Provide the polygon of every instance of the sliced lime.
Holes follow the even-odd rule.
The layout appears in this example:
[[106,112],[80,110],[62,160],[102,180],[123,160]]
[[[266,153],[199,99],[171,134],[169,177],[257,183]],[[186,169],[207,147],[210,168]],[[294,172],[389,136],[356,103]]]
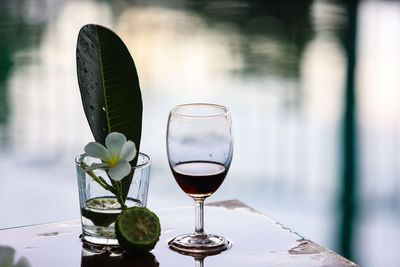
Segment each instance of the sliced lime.
[[116,224],[116,234],[120,244],[127,252],[136,253],[142,253],[147,252],[154,248],[159,239],[161,230],[159,219],[156,214],[155,214],[146,208],[142,207],[132,207],[123,211],[118,218]]

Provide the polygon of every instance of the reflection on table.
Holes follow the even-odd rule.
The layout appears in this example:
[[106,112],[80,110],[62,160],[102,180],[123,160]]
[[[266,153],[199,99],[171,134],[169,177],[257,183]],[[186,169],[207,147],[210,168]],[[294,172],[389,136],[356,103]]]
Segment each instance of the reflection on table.
[[[208,224],[208,231],[226,236],[233,243],[231,248],[216,255],[209,256],[205,258],[200,255],[183,255],[169,248],[168,243],[175,235],[192,232],[193,209],[191,206],[166,209],[155,211],[160,218],[162,231],[160,240],[150,254],[140,255],[129,255],[120,250],[89,247],[80,240],[81,226],[80,220],[7,229],[0,231],[0,246],[9,247],[6,259],[12,264],[14,258],[25,261],[25,267],[36,267],[107,266],[111,267],[116,266],[193,266],[193,261],[195,266],[219,267],[224,266],[236,267],[247,266],[257,267],[272,266],[357,266],[356,264],[313,242],[304,238],[266,216],[254,210],[237,200],[225,201],[208,205],[206,213]],[[15,255],[11,252],[15,250]]]

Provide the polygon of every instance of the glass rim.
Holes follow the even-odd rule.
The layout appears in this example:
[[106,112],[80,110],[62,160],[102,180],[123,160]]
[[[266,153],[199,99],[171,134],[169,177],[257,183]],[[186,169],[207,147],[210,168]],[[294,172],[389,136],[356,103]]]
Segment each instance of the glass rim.
[[[139,151],[139,156],[143,156],[144,157],[146,161],[143,163],[135,166],[131,166],[131,169],[141,169],[146,167],[151,164],[152,160],[147,154],[140,152]],[[88,157],[95,158],[87,155],[85,154],[87,153],[83,153],[75,157],[75,164],[80,167],[81,167],[81,162],[83,158]]]
[[[172,114],[176,116],[188,118],[216,118],[225,117],[229,115],[230,115],[230,110],[225,106],[217,104],[207,103],[190,103],[186,104],[181,104],[174,107],[170,110],[170,114]],[[185,107],[193,107],[196,106],[213,107],[224,111],[220,114],[210,115],[191,115],[179,113],[178,110]]]

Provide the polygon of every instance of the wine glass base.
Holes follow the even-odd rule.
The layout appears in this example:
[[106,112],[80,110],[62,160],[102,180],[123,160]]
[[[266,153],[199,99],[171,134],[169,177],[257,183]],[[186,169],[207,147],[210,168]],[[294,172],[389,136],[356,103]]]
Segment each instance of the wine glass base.
[[202,235],[188,234],[178,236],[173,239],[168,243],[170,248],[181,253],[186,254],[194,255],[198,254],[207,255],[217,254],[221,252],[230,248],[231,246],[231,242],[223,237],[211,234],[207,235],[206,234]]

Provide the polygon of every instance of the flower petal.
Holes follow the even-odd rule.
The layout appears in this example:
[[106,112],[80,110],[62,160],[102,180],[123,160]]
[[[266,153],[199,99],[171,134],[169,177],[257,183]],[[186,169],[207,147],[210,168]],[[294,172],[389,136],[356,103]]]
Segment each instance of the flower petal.
[[127,141],[123,146],[120,153],[120,159],[123,159],[128,161],[128,162],[134,159],[136,155],[136,150],[135,143],[131,141]]
[[117,132],[112,132],[108,134],[105,140],[105,143],[107,148],[110,153],[111,158],[119,157],[119,155],[121,151],[123,145],[126,141],[126,137],[122,134]]
[[112,168],[109,169],[108,173],[111,179],[116,180],[114,181],[119,181],[121,180],[129,174],[131,170],[131,167],[127,160],[119,160],[116,166]]
[[87,155],[92,157],[101,159],[105,161],[109,160],[110,158],[110,154],[108,150],[102,145],[96,142],[90,142],[85,146],[84,150]]
[[91,171],[96,169],[108,167],[108,164],[106,163],[94,163],[89,166],[90,167],[85,168],[85,170],[86,172]]

